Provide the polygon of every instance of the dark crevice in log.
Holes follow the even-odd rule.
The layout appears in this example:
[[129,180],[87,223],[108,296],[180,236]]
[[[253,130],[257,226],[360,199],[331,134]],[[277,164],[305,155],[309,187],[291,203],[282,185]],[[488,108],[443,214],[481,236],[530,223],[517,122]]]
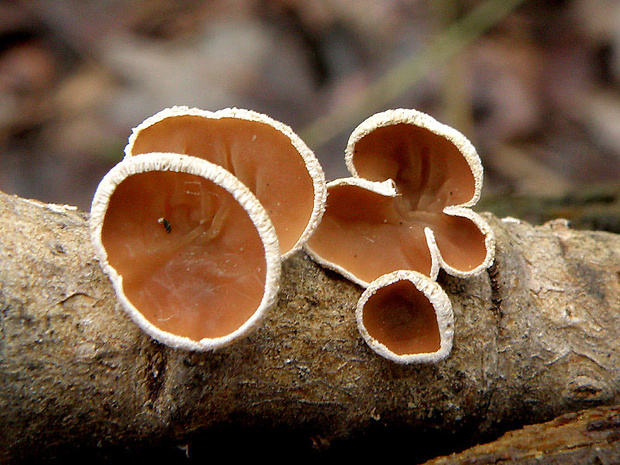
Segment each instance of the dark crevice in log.
[[501,287],[499,281],[499,271],[495,263],[494,263],[488,268],[487,273],[488,273],[491,290],[491,310],[497,317],[498,321],[502,319],[503,315],[502,306]]
[[156,402],[164,385],[166,377],[167,359],[167,348],[158,342],[153,341],[144,348],[144,356],[146,360],[145,372],[144,376],[145,380],[147,396],[152,404]]

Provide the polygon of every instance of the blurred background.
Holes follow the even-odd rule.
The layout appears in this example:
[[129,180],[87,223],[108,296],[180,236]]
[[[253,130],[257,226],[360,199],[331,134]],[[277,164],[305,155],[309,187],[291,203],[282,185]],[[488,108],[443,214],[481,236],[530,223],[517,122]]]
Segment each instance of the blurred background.
[[0,5],[0,191],[49,202],[69,203],[87,211],[99,179],[120,159],[131,128],[159,110],[175,104],[211,110],[234,106],[252,109],[287,123],[304,139],[322,163],[329,180],[347,175],[343,155],[350,131],[371,114],[391,107],[417,108],[462,131],[477,147],[485,168],[484,196],[478,208],[535,221],[559,215],[579,221],[586,213],[597,216],[585,226],[614,231],[619,221],[620,139],[620,1],[614,0],[187,0],[1,0]]

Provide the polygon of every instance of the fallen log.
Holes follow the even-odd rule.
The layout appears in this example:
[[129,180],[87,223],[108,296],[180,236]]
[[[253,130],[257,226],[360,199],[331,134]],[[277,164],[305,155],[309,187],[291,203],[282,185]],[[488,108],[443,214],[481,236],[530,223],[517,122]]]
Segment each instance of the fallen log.
[[167,348],[142,333],[120,308],[111,286],[94,257],[88,236],[87,214],[70,207],[50,205],[0,193],[0,464],[86,453],[119,454],[177,449],[198,455],[236,444],[236,453],[287,450],[287,446],[312,445],[327,452],[352,451],[362,454],[376,447],[408,450],[411,463],[450,453],[509,430],[594,406],[619,403],[620,387],[620,236],[606,232],[574,231],[561,219],[538,227],[516,220],[484,215],[496,234],[496,260],[487,273],[467,280],[440,274],[439,280],[453,302],[455,325],[454,349],[448,359],[435,365],[400,366],[376,355],[364,343],[355,326],[354,309],[362,289],[331,271],[326,271],[301,252],[284,262],[279,301],[260,328],[247,338],[216,352],[195,353]]
[[578,412],[565,414],[550,421],[534,425],[529,425],[521,429],[509,432],[498,439],[487,444],[478,445],[460,453],[453,454],[428,461],[423,465],[495,465],[508,462],[512,465],[552,465],[557,464],[568,465],[611,464],[620,463],[620,406],[606,406],[588,409]]

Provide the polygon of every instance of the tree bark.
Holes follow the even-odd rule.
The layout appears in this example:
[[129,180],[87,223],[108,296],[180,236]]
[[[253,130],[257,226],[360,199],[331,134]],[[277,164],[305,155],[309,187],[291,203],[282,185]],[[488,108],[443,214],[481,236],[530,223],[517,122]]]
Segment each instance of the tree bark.
[[514,465],[610,465],[620,463],[620,406],[607,406],[587,409],[577,413],[566,414],[548,422],[527,426],[519,430],[512,431],[493,442],[473,447],[465,451],[430,460],[423,465],[495,465],[503,463]]
[[249,443],[255,455],[260,450],[285,450],[284,439],[289,445],[310,444],[334,453],[341,451],[364,453],[376,447],[406,450],[411,464],[452,452],[518,427],[594,406],[619,403],[620,388],[620,236],[611,233],[572,230],[561,220],[536,227],[516,220],[503,220],[484,214],[497,236],[496,260],[487,273],[473,279],[459,279],[441,273],[439,280],[453,302],[456,326],[453,353],[438,365],[400,366],[379,357],[366,346],[356,328],[353,311],[362,290],[333,272],[324,270],[301,252],[285,262],[278,303],[258,330],[230,347],[209,353],[195,353],[167,348],[142,333],[120,308],[110,284],[92,254],[86,214],[73,209],[0,194],[0,463],[97,451],[141,451],[190,444],[189,453],[209,455],[220,446],[235,444],[240,455]]

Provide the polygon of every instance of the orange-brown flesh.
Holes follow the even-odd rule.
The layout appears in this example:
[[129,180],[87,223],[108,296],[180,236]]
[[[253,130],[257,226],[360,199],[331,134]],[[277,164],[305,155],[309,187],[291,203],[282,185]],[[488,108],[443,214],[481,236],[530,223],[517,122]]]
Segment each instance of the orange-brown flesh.
[[313,252],[324,259],[343,268],[365,282],[370,282],[382,275],[398,269],[411,269],[429,275],[431,270],[431,257],[425,238],[423,226],[401,215],[395,207],[395,199],[372,192],[358,186],[341,185],[329,187],[326,210],[321,223],[309,241],[309,245]]
[[441,212],[445,206],[462,204],[471,200],[475,192],[475,180],[471,169],[466,160],[454,144],[445,138],[435,134],[424,128],[402,123],[377,128],[360,139],[355,145],[353,162],[359,176],[374,181],[394,180],[398,189],[412,209],[433,212]]
[[372,337],[384,345],[392,352],[399,355],[426,353],[433,353],[440,349],[440,333],[434,308],[426,296],[422,293],[409,281],[403,280],[379,289],[369,298],[363,309],[363,325]]
[[184,173],[152,171],[133,175],[123,180],[112,194],[102,228],[102,241],[108,255],[108,262],[123,277],[123,290],[126,297],[154,326],[168,332],[195,340],[225,336],[242,326],[258,308],[264,292],[266,268],[265,251],[255,226],[242,206],[223,188],[199,176]]
[[431,258],[424,233],[426,226],[433,231],[444,261],[450,266],[464,272],[474,269],[486,259],[485,236],[470,219],[446,215],[443,211],[446,206],[465,203],[473,198],[475,191],[475,180],[471,169],[464,157],[452,142],[425,129],[403,123],[376,128],[356,143],[353,161],[358,176],[373,181],[394,180],[398,194],[395,198],[385,197],[355,186],[346,185],[334,186],[329,189],[327,208],[322,221],[309,243],[313,251],[325,260],[338,265],[364,281],[370,282],[382,274],[399,269],[411,269],[430,276]]
[[475,223],[468,218],[455,216],[443,215],[438,215],[434,220],[432,228],[435,235],[436,242],[444,260],[449,266],[461,271],[469,271],[475,268],[484,262],[487,252],[485,236]]
[[231,172],[255,194],[267,211],[277,232],[281,250],[283,254],[293,247],[306,227],[314,207],[314,192],[313,181],[302,158],[287,136],[268,124],[259,122],[233,118],[209,119],[201,116],[185,115],[169,117],[141,130],[136,137],[132,151],[133,155],[152,152],[173,152],[202,158],[219,165]]

